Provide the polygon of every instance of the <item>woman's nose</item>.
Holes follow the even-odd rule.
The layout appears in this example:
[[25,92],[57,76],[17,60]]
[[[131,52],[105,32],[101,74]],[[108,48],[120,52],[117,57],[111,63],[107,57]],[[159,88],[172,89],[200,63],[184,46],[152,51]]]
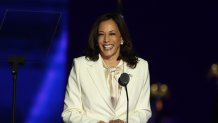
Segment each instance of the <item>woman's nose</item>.
[[106,42],[106,43],[110,41],[110,39],[108,35],[105,35],[104,38],[104,42]]

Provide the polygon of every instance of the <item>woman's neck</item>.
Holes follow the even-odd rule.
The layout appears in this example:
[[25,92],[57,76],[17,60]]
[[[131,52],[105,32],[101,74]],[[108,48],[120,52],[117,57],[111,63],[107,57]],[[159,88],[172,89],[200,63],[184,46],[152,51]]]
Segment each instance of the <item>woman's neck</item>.
[[103,59],[104,64],[109,68],[111,68],[116,67],[119,63],[120,61],[116,59]]

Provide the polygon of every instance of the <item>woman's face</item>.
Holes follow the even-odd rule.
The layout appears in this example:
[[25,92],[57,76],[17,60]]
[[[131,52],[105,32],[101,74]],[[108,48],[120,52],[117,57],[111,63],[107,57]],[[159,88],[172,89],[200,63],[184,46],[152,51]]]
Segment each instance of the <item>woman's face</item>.
[[106,59],[117,59],[119,55],[120,52],[121,38],[122,40],[121,35],[116,23],[111,19],[109,20],[107,20],[100,23],[98,30],[98,44],[100,49],[100,53],[103,58]]

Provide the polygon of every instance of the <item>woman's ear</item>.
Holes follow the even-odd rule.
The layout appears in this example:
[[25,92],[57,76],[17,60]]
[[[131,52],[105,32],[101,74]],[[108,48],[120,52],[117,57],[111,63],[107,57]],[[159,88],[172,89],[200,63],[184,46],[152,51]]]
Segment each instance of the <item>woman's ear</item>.
[[121,43],[119,44],[123,45],[124,42],[121,36]]

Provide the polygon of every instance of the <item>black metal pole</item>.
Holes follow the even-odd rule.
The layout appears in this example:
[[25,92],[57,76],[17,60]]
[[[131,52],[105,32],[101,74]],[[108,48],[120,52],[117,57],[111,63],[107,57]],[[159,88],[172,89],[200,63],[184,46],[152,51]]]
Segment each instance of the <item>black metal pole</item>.
[[120,14],[122,14],[122,0],[116,0],[116,12]]
[[24,58],[21,56],[11,56],[13,57],[9,57],[8,62],[11,66],[12,64],[12,68],[13,84],[13,88],[12,103],[12,123],[15,123],[16,119],[16,114],[15,116],[16,112],[16,86],[17,74],[18,66],[19,64],[23,65],[24,63]]
[[126,85],[125,87],[127,100],[127,110],[126,123],[128,123],[128,119],[129,111],[129,100],[127,87]]
[[[12,123],[15,123],[15,120],[16,116],[15,118],[16,108],[16,86],[17,72],[16,70],[12,70],[13,82],[13,94],[12,98],[13,96],[12,108],[13,106],[12,111]],[[18,67],[15,65],[14,63],[14,67]]]

